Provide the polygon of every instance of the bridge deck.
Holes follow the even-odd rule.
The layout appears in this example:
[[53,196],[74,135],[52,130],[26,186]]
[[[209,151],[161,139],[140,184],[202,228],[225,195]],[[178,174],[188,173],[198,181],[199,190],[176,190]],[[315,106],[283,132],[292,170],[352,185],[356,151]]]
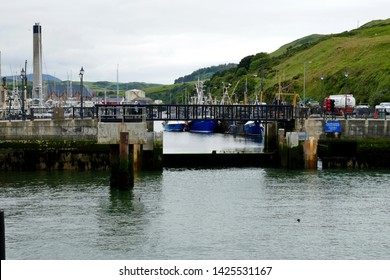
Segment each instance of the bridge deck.
[[293,106],[277,105],[144,105],[140,106],[130,105],[97,105],[97,114],[101,121],[128,121],[142,118],[148,121],[160,121],[173,120],[171,121],[183,120],[212,119],[224,121],[247,121],[251,120],[266,121],[291,121],[294,117],[294,113]]
[[[295,117],[293,106],[281,105],[144,105],[122,104],[120,105],[96,105],[93,107],[77,107],[63,108],[63,117],[75,119],[92,118],[96,118],[103,122],[128,122],[151,121],[175,121],[180,120],[187,121],[201,119],[212,119],[224,121],[247,121],[251,120],[264,121],[292,121]],[[0,119],[7,120],[14,120],[18,119],[31,120],[39,118],[42,119],[48,119],[60,117],[56,112],[62,108],[26,108],[24,114],[19,110],[10,109],[4,110],[0,110]]]

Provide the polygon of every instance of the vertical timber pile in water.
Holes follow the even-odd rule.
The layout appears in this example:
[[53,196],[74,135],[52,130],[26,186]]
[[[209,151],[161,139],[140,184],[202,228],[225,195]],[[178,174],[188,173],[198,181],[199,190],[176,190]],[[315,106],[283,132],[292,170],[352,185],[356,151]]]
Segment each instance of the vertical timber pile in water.
[[5,229],[4,214],[3,210],[0,210],[0,260],[5,260]]
[[305,169],[317,169],[317,148],[318,140],[314,139],[315,138],[310,137],[310,139],[305,141],[304,144],[304,149],[305,165]]
[[134,185],[134,171],[133,164],[132,160],[129,160],[129,132],[121,132],[120,135],[119,156],[117,150],[117,145],[113,145],[111,152],[111,174],[110,183],[111,187],[119,189],[132,189]]

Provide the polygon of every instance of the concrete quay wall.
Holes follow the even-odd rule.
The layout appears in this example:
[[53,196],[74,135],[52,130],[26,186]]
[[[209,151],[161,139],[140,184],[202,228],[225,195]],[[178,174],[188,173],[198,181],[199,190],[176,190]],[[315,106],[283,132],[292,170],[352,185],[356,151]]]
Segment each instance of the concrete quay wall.
[[[332,137],[343,139],[390,139],[390,120],[380,119],[337,119],[337,121],[340,121],[341,133],[335,133]],[[316,139],[323,139],[331,136],[325,132],[325,126],[326,120],[322,119],[305,119],[304,129],[307,133],[308,138],[312,137]]]
[[[319,118],[311,119],[305,119],[301,131],[285,133],[284,129],[279,129],[278,134],[279,149],[278,150],[281,160],[280,162],[282,167],[291,168],[296,168],[317,169],[318,158],[322,160],[322,168],[390,168],[390,120],[382,119],[348,119],[326,120]],[[339,121],[332,127],[329,123],[329,128],[340,127],[340,132],[326,132],[325,130],[327,121]]]
[[110,170],[110,157],[111,145],[106,145],[98,144],[94,141],[73,141],[69,140],[65,141],[45,140],[27,140],[19,141],[15,140],[11,141],[0,141],[0,171],[27,171],[42,170],[46,171],[53,170],[75,170],[79,171],[92,170]]
[[120,132],[129,132],[129,144],[145,144],[147,140],[147,128],[145,122],[133,123],[104,123],[100,122],[96,119],[82,119],[43,120],[25,121],[0,121],[0,140],[70,140],[74,141],[83,140],[94,140],[100,144],[119,144],[120,136]]
[[42,119],[43,120],[25,121],[0,121],[0,140],[51,140],[55,139],[68,140],[96,140],[98,132],[97,127],[97,120],[88,119],[84,120],[75,120],[71,119],[58,121]]
[[305,122],[305,128],[308,138],[318,143],[318,157],[322,162],[322,168],[390,168],[390,120],[380,119],[339,119],[341,132],[329,133],[325,132],[325,120],[321,119],[307,119]]
[[[80,120],[65,119],[59,120],[9,121],[0,121],[0,170],[91,170],[110,169],[112,162],[112,155],[117,153],[120,142],[120,134],[124,132],[128,135],[128,143],[131,148],[131,153],[129,157],[134,158],[134,168],[139,169],[145,160],[149,169],[160,168],[162,159],[162,136],[156,137],[153,132],[147,133],[146,122],[118,123],[102,123],[95,119],[86,119]],[[147,151],[141,152],[144,145],[148,147]]]

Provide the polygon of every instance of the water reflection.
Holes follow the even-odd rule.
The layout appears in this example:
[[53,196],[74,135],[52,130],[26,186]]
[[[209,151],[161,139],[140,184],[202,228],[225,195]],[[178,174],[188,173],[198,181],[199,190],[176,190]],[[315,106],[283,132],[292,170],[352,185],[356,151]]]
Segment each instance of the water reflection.
[[228,134],[207,134],[184,132],[164,132],[164,140],[163,153],[211,153],[213,150],[219,153],[224,152],[262,152],[264,147],[262,140],[262,138],[256,137],[250,137],[236,136]]
[[134,258],[140,258],[148,252],[152,246],[156,246],[158,235],[156,232],[150,232],[151,223],[154,219],[154,216],[162,212],[158,210],[159,206],[159,198],[161,195],[161,172],[146,172],[141,174],[137,174],[135,181],[135,188],[132,190],[123,190],[109,189],[108,197],[105,199],[101,199],[97,216],[97,221],[99,229],[96,245],[99,249],[106,252],[108,258],[114,259],[118,257],[118,251],[125,258],[131,259]]

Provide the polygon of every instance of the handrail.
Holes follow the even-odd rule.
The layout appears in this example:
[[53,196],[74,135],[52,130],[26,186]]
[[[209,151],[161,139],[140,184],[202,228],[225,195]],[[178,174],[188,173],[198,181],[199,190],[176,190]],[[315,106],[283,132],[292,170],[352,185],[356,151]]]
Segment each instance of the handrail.
[[[93,107],[76,107],[62,108],[63,112],[58,117],[55,113],[56,108],[30,108],[26,110],[26,120],[33,120],[39,118],[44,118],[51,119],[56,117],[78,119],[82,116],[84,119],[89,118],[96,118],[102,122],[133,122],[156,121],[182,120],[213,119],[223,121],[247,121],[251,120],[262,121],[289,121],[295,119],[295,111],[293,106],[287,105],[154,105],[123,104],[119,105],[102,105],[100,104]],[[22,110],[0,109],[0,119],[7,120],[22,120]]]

